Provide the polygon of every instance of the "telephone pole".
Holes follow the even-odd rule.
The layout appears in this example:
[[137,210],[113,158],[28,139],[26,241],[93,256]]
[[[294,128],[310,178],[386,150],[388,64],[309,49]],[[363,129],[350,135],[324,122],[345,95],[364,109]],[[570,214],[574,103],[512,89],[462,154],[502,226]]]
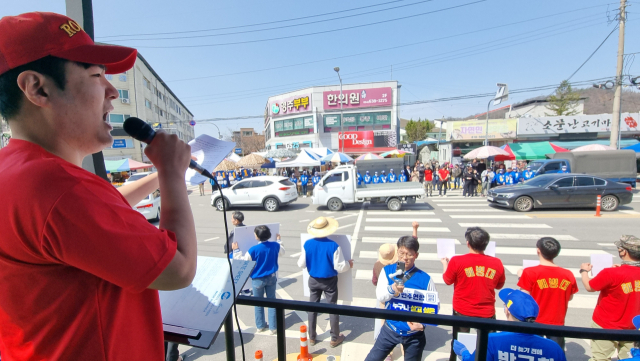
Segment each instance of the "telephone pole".
[[624,44],[626,13],[626,0],[620,0],[619,27],[619,36],[617,60],[617,65],[614,97],[612,115],[612,120],[610,136],[610,146],[617,150],[619,146],[618,142],[620,129],[622,80],[624,46]]

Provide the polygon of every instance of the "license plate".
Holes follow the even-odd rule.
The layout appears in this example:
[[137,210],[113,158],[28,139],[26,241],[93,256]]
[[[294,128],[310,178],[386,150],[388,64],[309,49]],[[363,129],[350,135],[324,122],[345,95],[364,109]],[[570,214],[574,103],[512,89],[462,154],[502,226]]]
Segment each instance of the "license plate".
[[487,197],[487,200],[492,201],[494,201],[494,198],[492,197]]

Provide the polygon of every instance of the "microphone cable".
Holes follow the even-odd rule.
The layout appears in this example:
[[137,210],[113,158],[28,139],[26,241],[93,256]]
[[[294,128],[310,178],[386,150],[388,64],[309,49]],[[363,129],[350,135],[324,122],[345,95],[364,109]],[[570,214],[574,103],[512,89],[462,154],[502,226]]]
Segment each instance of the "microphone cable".
[[[223,211],[223,215],[225,230],[227,250],[226,258],[228,262],[231,282],[233,290],[234,299],[232,304],[235,318],[236,325],[238,329],[241,344],[242,354],[242,360],[246,361],[244,345],[242,333],[239,322],[238,317],[236,303],[236,297],[237,297],[235,284],[234,280],[231,260],[228,255],[232,254],[231,249],[231,245],[229,241],[229,235],[227,222],[226,209],[226,202],[222,192],[222,188],[217,181],[216,177],[211,174],[206,170],[201,174],[213,180],[214,183],[219,192],[222,199]],[[233,334],[230,336],[233,337]]]

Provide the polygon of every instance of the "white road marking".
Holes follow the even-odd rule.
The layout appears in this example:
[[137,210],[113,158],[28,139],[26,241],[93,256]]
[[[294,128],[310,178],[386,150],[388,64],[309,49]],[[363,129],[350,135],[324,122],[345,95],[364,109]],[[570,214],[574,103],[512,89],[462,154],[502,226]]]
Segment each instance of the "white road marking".
[[[434,204],[436,205],[444,207],[475,207],[477,208],[482,205],[480,204],[459,204],[455,203],[457,204]],[[493,209],[495,208],[487,207],[485,208],[489,209]],[[498,209],[500,209],[499,207]]]
[[310,221],[310,219],[306,219],[304,220],[300,220],[299,223],[306,222]]
[[[496,247],[496,254],[524,255],[530,255],[537,256],[537,249],[534,247],[530,247],[526,248],[522,247]],[[592,254],[611,254],[603,250],[585,249],[572,249],[562,248],[559,256],[569,256],[584,257],[588,257]]]
[[620,213],[631,214],[640,214],[640,212],[629,210],[620,210]]
[[[360,251],[358,257],[360,259],[378,259],[378,252],[376,251]],[[432,253],[421,253],[420,256],[419,260],[438,260],[437,255],[438,254]],[[372,272],[368,270],[367,270],[367,272]]]
[[618,247],[614,245],[616,244],[610,243],[596,243],[599,245],[605,247],[616,247],[616,248]]
[[552,237],[559,241],[578,241],[578,239],[572,236],[568,235],[559,235],[537,234],[503,234],[491,233],[490,235],[491,239],[520,239],[518,240],[527,239],[536,240],[545,237]]
[[[447,212],[495,212],[510,213],[510,212],[504,209],[486,208],[488,209],[475,209],[471,210],[467,209],[444,208],[443,207],[442,211]],[[460,205],[455,205],[458,206]]]
[[516,223],[512,224],[506,223],[458,223],[462,227],[470,227],[503,228],[553,228],[546,224],[534,224]]
[[294,279],[302,275],[303,273],[303,271],[298,271],[300,272],[297,272],[290,274],[286,276],[278,277],[278,282],[281,282],[288,279]]
[[470,199],[468,198],[464,199],[434,199],[430,201],[436,204],[458,203],[480,203],[488,204],[489,202],[485,199]]
[[357,214],[351,214],[344,216],[335,218],[333,219],[338,220],[350,217],[356,216],[359,214],[355,213]]
[[433,218],[420,218],[422,219],[414,218],[366,218],[366,222],[392,223],[410,223],[414,221],[421,223],[442,223],[441,219]]
[[337,229],[341,229],[346,228],[352,226],[353,226],[357,223],[352,223],[354,224],[350,224],[338,227]]
[[409,213],[412,215],[435,215],[435,212],[431,211],[413,211],[409,210],[405,211],[402,210],[398,211],[371,211],[371,210],[367,212],[367,215],[391,215],[404,216],[408,215],[405,213]]
[[297,253],[291,254],[289,257],[293,258],[298,257],[301,255],[301,252],[299,252]]
[[[362,237],[362,243],[378,243],[380,244],[385,243],[389,243],[396,244],[398,239],[399,238],[387,237]],[[418,242],[421,244],[436,244],[437,240],[436,238],[424,238],[420,237]],[[459,240],[454,239],[456,244],[461,244]]]
[[353,257],[358,239],[360,226],[362,221],[363,216],[364,214],[365,204],[368,204],[368,202],[363,202],[360,210],[358,213],[358,217],[357,219],[355,228],[351,238],[351,255],[353,259]]
[[528,216],[524,215],[450,215],[451,218],[458,219],[529,219],[531,220],[532,218]]
[[[365,226],[365,231],[375,231],[398,232],[403,232],[408,234],[412,234],[412,229],[410,226],[406,227],[387,227],[369,226]],[[451,232],[449,228],[445,227],[420,227],[417,232],[441,232],[446,233]]]
[[212,237],[214,238],[205,239],[204,242],[207,242],[221,238],[219,237]]

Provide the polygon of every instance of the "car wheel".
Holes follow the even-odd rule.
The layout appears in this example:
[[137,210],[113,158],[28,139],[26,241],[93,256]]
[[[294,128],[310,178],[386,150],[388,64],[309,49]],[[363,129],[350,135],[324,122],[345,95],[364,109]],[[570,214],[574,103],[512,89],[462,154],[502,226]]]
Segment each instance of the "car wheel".
[[220,211],[224,211],[225,209],[229,209],[229,202],[226,200],[222,198],[217,198],[214,204],[217,210]]
[[533,200],[533,199],[527,196],[522,196],[518,198],[517,198],[515,202],[514,203],[514,209],[519,212],[527,212],[532,210],[534,205]]
[[387,203],[388,209],[392,211],[399,211],[401,208],[401,201],[397,198],[391,198]]
[[604,211],[614,211],[618,208],[619,202],[617,198],[615,196],[611,195],[607,195],[601,198],[601,209]]
[[264,202],[264,207],[266,211],[272,212],[277,211],[279,208],[279,204],[278,200],[272,197],[268,197]]
[[338,198],[332,198],[328,201],[327,206],[331,211],[338,211],[342,210],[343,206],[343,202]]

